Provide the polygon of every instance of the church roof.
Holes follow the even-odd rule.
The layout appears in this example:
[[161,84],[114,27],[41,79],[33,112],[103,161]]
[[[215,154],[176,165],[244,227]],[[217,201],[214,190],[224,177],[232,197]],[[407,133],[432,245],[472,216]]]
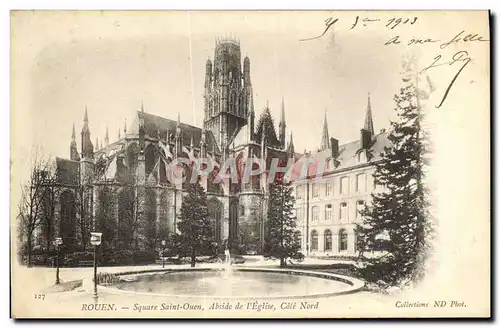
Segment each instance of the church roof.
[[65,185],[77,185],[79,176],[78,177],[79,171],[79,162],[61,158],[56,156],[55,160],[56,166],[56,171],[57,183]]
[[[169,119],[141,111],[137,111],[137,115],[131,125],[127,134],[138,135],[139,131],[139,120],[143,118],[146,135],[152,138],[158,138],[158,132],[160,133],[161,139],[166,139],[167,134],[175,136],[176,131],[177,121]],[[191,142],[191,135],[193,138],[194,147],[199,148],[202,130],[201,128],[192,126],[184,123],[180,123],[182,138],[182,144],[185,146],[189,146]],[[216,152],[220,152],[215,139],[211,131],[206,130],[207,151],[211,151],[215,145]]]

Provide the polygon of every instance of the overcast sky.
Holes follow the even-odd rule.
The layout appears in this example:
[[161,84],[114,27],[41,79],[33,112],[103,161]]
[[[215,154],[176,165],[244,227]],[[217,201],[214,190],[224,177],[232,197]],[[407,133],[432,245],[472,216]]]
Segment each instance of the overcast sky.
[[[277,125],[282,96],[285,100],[287,131],[287,139],[292,129],[296,151],[313,150],[320,146],[323,118],[327,112],[330,136],[337,138],[341,144],[357,139],[364,120],[368,95],[370,91],[375,131],[389,127],[389,118],[394,119],[394,94],[398,92],[402,57],[408,47],[385,46],[385,42],[397,33],[402,39],[437,32],[431,25],[400,26],[395,31],[384,26],[394,13],[370,12],[199,12],[95,12],[21,12],[12,15],[12,107],[11,134],[15,151],[12,155],[13,166],[18,166],[28,162],[31,145],[42,145],[46,154],[68,158],[71,127],[75,123],[78,140],[86,105],[88,109],[92,142],[98,137],[102,142],[108,125],[111,141],[116,141],[119,127],[123,131],[125,118],[129,124],[143,101],[146,112],[174,119],[179,111],[182,122],[202,127],[203,117],[203,94],[206,59],[213,58],[216,38],[231,36],[240,40],[242,55],[250,58],[255,108],[257,117],[268,100]],[[308,41],[298,40],[321,35],[325,29],[325,21],[329,16],[340,19],[320,38]],[[365,26],[360,22],[351,30],[357,16],[381,19],[379,23],[370,23]],[[428,13],[428,17],[438,22],[442,13]],[[431,60],[435,52],[428,52]],[[448,23],[454,19],[447,16]]]
[[119,127],[122,131],[125,118],[130,123],[136,110],[144,103],[145,111],[173,119],[180,113],[182,122],[201,127],[203,118],[203,89],[206,59],[214,57],[215,37],[233,36],[240,40],[242,55],[250,57],[255,106],[257,117],[268,100],[276,121],[278,121],[281,98],[285,99],[287,134],[293,129],[295,151],[319,147],[324,114],[327,112],[330,135],[339,139],[341,144],[358,138],[367,103],[367,93],[371,92],[375,130],[386,128],[393,108],[392,98],[399,85],[398,74],[400,59],[395,51],[384,51],[379,38],[365,30],[348,30],[353,21],[349,18],[339,21],[320,39],[300,42],[299,39],[320,35],[324,29],[325,13],[226,13],[96,12],[81,12],[72,14],[50,13],[20,16],[16,32],[24,37],[30,32],[38,33],[42,38],[31,37],[24,41],[21,51],[26,66],[22,67],[26,81],[22,100],[30,119],[24,119],[25,148],[30,143],[42,144],[45,152],[58,156],[68,157],[71,127],[74,122],[78,134],[81,128],[84,109],[87,105],[93,143],[96,137],[103,141],[106,126],[109,126],[111,140],[116,140]]

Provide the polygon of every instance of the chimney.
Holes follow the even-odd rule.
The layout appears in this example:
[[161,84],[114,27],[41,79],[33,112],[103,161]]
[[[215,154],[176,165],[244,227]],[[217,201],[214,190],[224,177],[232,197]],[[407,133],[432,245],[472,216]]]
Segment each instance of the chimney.
[[337,158],[339,154],[339,141],[336,139],[332,137],[330,139],[330,145],[332,156],[333,158]]
[[371,145],[372,135],[370,131],[363,129],[361,129],[361,148],[364,149],[368,149]]
[[386,131],[386,129],[384,128],[382,129],[380,129],[380,133],[385,133]]

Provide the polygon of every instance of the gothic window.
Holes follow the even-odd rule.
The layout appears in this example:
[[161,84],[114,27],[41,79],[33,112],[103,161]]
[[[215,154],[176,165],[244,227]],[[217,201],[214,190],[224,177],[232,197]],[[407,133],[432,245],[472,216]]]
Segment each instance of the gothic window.
[[316,230],[312,230],[311,235],[311,251],[317,251],[318,249],[318,234]]
[[345,229],[340,229],[339,232],[339,251],[343,251],[347,250],[348,237]]
[[155,145],[151,144],[146,147],[145,152],[145,168],[146,178],[152,172],[155,166],[157,160]]
[[208,201],[208,208],[209,216],[212,222],[213,234],[214,241],[219,242],[220,242],[221,238],[222,218],[223,212],[222,203],[218,200],[215,198],[213,198]]
[[326,231],[325,229],[324,240],[324,250],[327,251],[331,251],[332,249],[332,234],[331,230],[327,229]]
[[60,199],[61,205],[60,228],[60,235],[63,239],[63,244],[68,245],[75,243],[76,233],[76,208],[75,197],[71,191],[65,190],[61,195]]
[[137,143],[132,143],[127,149],[127,161],[130,174],[131,174],[135,175],[137,167],[138,161],[139,147]]
[[318,221],[319,219],[319,206],[313,206],[312,209],[312,220],[314,221]]

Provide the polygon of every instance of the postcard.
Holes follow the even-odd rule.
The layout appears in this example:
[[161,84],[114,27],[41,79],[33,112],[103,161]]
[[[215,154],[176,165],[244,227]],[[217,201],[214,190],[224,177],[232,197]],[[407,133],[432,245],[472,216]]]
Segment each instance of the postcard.
[[455,317],[486,318],[491,317],[490,232],[490,12],[486,11],[34,11],[11,11],[11,242],[11,316],[15,318],[438,318]]

